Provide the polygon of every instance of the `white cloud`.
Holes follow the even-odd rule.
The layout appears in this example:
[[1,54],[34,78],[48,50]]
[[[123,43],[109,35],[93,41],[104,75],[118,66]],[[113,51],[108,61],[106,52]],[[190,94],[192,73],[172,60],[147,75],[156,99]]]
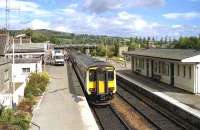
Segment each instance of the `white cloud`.
[[145,8],[160,7],[164,5],[165,4],[165,0],[83,0],[84,2],[84,7],[85,9],[90,11],[91,12],[97,13],[101,13],[111,10],[113,10],[125,8]]
[[36,29],[53,29],[51,28],[50,27],[50,23],[46,21],[43,21],[38,19],[34,19],[30,24],[30,27],[35,30]]
[[172,25],[172,28],[176,29],[183,28],[183,25],[176,24],[178,25]]
[[125,11],[121,11],[123,12],[119,12],[118,15],[120,19],[124,20],[135,19],[141,17],[139,15],[131,14]]
[[[41,7],[37,4],[33,2],[20,0],[13,0],[10,2],[8,2],[8,7],[9,9],[20,10],[22,12],[27,12],[31,13],[30,12],[36,15],[41,16],[48,16],[52,14],[50,12],[43,9],[41,9]],[[3,10],[6,6],[6,2],[5,0],[1,0],[0,3],[0,8],[3,8]]]
[[164,17],[168,19],[189,19],[187,20],[195,18],[200,18],[200,13],[198,12],[188,12],[184,13],[171,13],[163,14]]
[[[12,17],[10,21],[10,28],[18,29],[30,27],[34,29],[50,29],[65,32],[83,33],[92,34],[104,35],[127,36],[136,36],[134,35],[143,36],[166,36],[164,35],[172,36],[198,34],[200,29],[200,26],[187,26],[178,24],[172,25],[163,25],[154,21],[149,21],[140,15],[121,10],[125,8],[128,9],[131,7],[135,8],[158,7],[163,6],[165,2],[164,0],[102,0],[85,0],[87,3],[76,3],[70,4],[64,8],[55,10],[51,13],[43,9],[37,4],[33,2],[21,0],[13,0],[13,1],[22,3],[23,9],[27,16],[33,18],[27,18],[26,22],[24,24],[20,24],[21,21],[15,16],[15,18]],[[173,19],[178,18],[187,19],[199,17],[199,12],[190,12],[188,13],[170,13],[162,15],[167,18]],[[117,10],[112,13],[104,14],[98,14],[109,10]],[[45,19],[39,16],[44,16],[50,15],[54,16]],[[12,8],[16,8],[16,5],[12,3],[10,6],[12,6]],[[0,3],[0,8],[4,7]],[[83,5],[87,11],[83,10]],[[39,17],[31,17],[33,16],[37,16]],[[95,5],[93,7],[90,5]]]
[[130,7],[138,7],[136,8],[141,7],[149,7],[147,8],[156,7],[160,7],[165,5],[165,0],[134,0],[134,1],[129,3]]
[[56,27],[55,26],[54,30],[62,32],[67,32],[71,33],[72,31],[69,27],[65,25],[66,26],[62,25],[60,25]]

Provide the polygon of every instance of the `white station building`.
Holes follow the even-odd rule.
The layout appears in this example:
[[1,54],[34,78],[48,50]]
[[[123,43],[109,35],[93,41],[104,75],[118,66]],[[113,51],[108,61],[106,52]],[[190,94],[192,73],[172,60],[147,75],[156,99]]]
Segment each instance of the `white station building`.
[[200,93],[200,51],[196,50],[188,49],[159,49],[153,48],[155,49],[147,49],[131,51],[123,53],[124,55],[132,57],[131,58],[131,67],[133,72],[153,79],[170,85],[196,94]]
[[15,64],[12,64],[13,75],[14,77],[14,82],[23,83],[27,81],[25,80],[27,80],[30,73],[42,72],[42,60],[39,58],[28,58],[30,59],[25,58],[23,59],[15,59]]

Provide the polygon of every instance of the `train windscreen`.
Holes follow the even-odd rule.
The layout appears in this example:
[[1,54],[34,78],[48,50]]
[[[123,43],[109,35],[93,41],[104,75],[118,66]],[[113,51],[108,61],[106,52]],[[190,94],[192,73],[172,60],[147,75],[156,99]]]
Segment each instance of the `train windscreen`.
[[99,71],[98,76],[98,80],[101,81],[105,81],[105,72],[103,71]]
[[107,72],[108,78],[109,82],[110,81],[114,80],[114,72],[113,71],[109,71]]
[[90,70],[89,73],[89,80],[92,81],[96,81],[96,70]]

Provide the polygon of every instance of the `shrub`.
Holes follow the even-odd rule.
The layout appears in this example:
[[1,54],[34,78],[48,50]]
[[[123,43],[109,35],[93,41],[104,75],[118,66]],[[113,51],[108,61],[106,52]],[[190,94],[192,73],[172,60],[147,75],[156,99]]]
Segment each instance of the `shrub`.
[[0,116],[0,129],[3,130],[28,130],[31,119],[31,118],[30,114],[25,112],[19,111],[15,111],[11,109],[5,109],[5,107],[2,111],[1,115]]
[[25,97],[38,96],[40,96],[46,89],[50,79],[48,73],[46,72],[42,72],[40,73],[31,73],[29,77],[29,79],[26,86],[25,91]]
[[35,99],[33,97],[31,98],[26,98],[21,102],[20,103],[17,107],[17,111],[18,110],[30,113],[31,114],[32,113],[33,105],[37,104],[36,103]]
[[28,130],[30,122],[31,122],[31,117],[29,113],[22,111],[17,111],[14,116],[15,116],[14,120],[12,124],[18,126],[23,130]]

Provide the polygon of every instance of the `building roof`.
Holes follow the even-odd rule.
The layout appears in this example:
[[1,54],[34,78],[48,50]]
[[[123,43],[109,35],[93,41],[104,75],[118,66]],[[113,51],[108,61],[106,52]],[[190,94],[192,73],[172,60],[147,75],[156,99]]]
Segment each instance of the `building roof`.
[[0,34],[0,55],[4,55],[5,51],[6,43],[6,35]]
[[70,55],[75,58],[77,63],[80,64],[81,64],[85,67],[87,68],[99,66],[109,66],[113,67],[112,65],[104,61],[102,61],[98,59],[96,59],[92,57],[85,54],[79,53],[74,51],[73,53],[71,50],[70,54],[71,53]]
[[[147,49],[131,51],[123,53],[123,54],[128,55],[133,55],[144,56],[158,58],[174,60],[177,60],[182,61],[189,58],[200,56],[200,52],[199,50],[185,49],[164,49],[150,48],[152,49]],[[200,62],[200,58],[198,61],[194,61],[196,62]]]
[[[44,52],[45,48],[44,50],[44,43],[34,43],[32,44],[15,44],[15,53],[24,53],[39,52]],[[12,53],[12,47],[11,45],[8,51],[8,53]]]
[[38,63],[38,62],[42,60],[39,58],[21,58],[17,59],[16,57],[15,62],[16,63]]

